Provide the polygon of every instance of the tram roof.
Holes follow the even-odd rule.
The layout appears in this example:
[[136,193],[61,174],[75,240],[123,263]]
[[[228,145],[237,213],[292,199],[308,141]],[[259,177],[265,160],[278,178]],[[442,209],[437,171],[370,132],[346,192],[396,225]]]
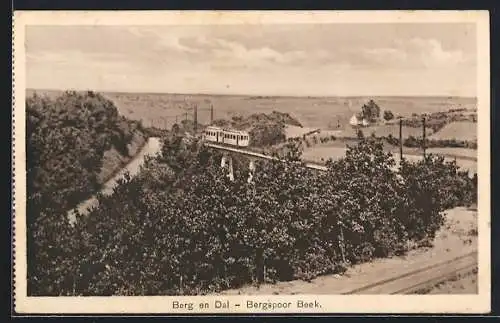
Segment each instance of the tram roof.
[[228,133],[235,134],[246,135],[250,134],[246,131],[242,131],[233,129],[224,128],[213,126],[209,126],[204,130],[215,131],[222,131]]

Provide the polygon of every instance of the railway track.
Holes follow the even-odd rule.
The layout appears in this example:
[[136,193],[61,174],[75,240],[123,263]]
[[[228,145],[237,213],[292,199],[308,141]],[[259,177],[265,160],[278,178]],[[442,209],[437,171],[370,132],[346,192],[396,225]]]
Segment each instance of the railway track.
[[460,275],[466,274],[473,271],[477,266],[477,251],[473,251],[466,254],[435,264],[431,265],[387,279],[371,284],[343,293],[344,295],[355,294],[411,294],[451,279]]

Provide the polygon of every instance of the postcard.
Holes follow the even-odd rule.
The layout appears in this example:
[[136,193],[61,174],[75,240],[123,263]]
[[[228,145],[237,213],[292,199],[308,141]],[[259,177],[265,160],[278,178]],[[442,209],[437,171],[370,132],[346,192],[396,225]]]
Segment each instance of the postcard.
[[372,313],[488,313],[490,309],[490,144],[489,13],[485,11],[16,11],[13,17],[13,269],[13,302],[17,314],[159,314],[178,315]]

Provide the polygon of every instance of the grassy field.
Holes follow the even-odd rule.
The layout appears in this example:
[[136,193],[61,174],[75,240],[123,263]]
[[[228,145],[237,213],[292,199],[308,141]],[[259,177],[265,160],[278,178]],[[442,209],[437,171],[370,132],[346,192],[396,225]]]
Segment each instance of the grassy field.
[[474,149],[462,148],[455,148],[442,147],[438,148],[428,148],[427,151],[428,153],[439,154],[446,156],[457,156],[457,158],[464,158],[475,159],[477,160],[478,155],[478,151]]
[[444,127],[439,131],[431,136],[430,138],[435,139],[446,139],[469,140],[477,140],[477,123],[467,122],[454,122],[449,124]]
[[[346,149],[346,145],[355,145],[357,140],[336,140],[323,144],[312,145],[309,147],[304,147],[303,155],[302,156],[305,161],[323,164],[325,162],[330,158],[336,160],[345,156]],[[429,153],[444,155],[446,161],[452,161],[456,159],[458,166],[464,170],[468,170],[472,173],[477,172],[477,150],[461,148],[435,148],[426,150]],[[406,159],[413,161],[417,161],[421,159],[423,155],[422,149],[403,147],[403,154]],[[389,145],[385,145],[384,150],[392,152],[393,156],[397,163],[399,162],[399,148]]]
[[317,128],[300,127],[291,125],[287,125],[285,129],[285,134],[286,138],[299,138],[305,135],[311,134],[311,133],[319,131],[319,129]]
[[345,156],[346,148],[341,147],[325,146],[317,146],[313,147],[304,149],[303,155],[303,159],[311,162],[318,163],[322,163],[331,158],[335,160],[339,159]]
[[[306,127],[336,130],[348,128],[351,132],[348,122],[354,112],[359,112],[362,105],[370,99],[374,99],[382,110],[391,110],[395,116],[408,116],[414,113],[427,113],[439,111],[447,111],[453,108],[474,108],[476,104],[476,98],[438,97],[265,97],[243,96],[203,95],[173,94],[130,93],[109,93],[102,93],[115,103],[121,114],[136,120],[142,120],[145,126],[169,127],[174,123],[185,118],[192,119],[192,107],[198,105],[198,122],[207,123],[210,119],[210,106],[214,105],[214,119],[227,118],[237,115],[243,116],[255,113],[268,113],[274,110],[289,114],[299,120]],[[389,126],[389,128],[376,129],[376,131],[393,133],[397,127]],[[36,90],[41,94],[55,95],[61,92],[56,91]],[[414,130],[405,129],[404,133],[409,133]],[[28,90],[29,96],[34,90]]]

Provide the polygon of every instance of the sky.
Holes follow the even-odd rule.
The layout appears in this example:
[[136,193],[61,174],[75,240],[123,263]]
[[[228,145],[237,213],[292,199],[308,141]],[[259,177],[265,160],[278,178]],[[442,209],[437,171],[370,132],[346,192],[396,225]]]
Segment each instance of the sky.
[[411,23],[385,24],[347,24],[333,24],[267,25],[263,24],[150,26],[27,26],[26,31],[26,79],[28,89],[66,89],[129,92],[187,93],[314,96],[415,95],[420,96],[476,96],[477,52],[475,25],[462,23],[422,24]]

